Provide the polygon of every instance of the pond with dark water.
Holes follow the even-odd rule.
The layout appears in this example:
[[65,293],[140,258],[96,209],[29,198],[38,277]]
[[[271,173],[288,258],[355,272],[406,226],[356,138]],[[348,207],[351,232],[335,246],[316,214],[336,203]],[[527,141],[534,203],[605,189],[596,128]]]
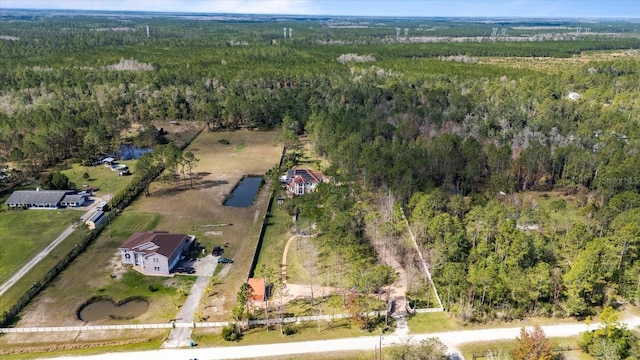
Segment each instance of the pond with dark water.
[[231,197],[224,202],[224,206],[237,207],[248,207],[252,204],[255,197],[260,187],[262,181],[262,177],[249,176],[242,179],[232,192]]
[[134,145],[128,144],[124,144],[120,146],[120,160],[126,160],[137,159],[143,155],[143,154],[152,152],[153,149],[150,147],[139,147]]
[[147,311],[149,304],[146,300],[140,299],[134,299],[118,305],[110,300],[106,299],[104,300],[100,300],[89,304],[80,309],[78,316],[80,320],[90,322],[105,319],[132,319],[141,315]]

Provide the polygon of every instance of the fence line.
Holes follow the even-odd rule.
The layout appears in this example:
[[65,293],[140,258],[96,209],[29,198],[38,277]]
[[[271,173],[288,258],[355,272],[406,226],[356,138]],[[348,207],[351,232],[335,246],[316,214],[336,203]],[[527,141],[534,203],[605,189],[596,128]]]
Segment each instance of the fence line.
[[430,284],[434,291],[439,306],[438,311],[444,311],[444,308],[432,278],[426,262],[420,249],[418,245],[408,219],[405,215],[404,210],[401,206],[400,208],[402,215],[402,217],[405,221],[411,238],[414,246],[419,256],[423,270]]
[[[80,331],[128,330],[153,329],[195,328],[206,328],[225,327],[232,322],[224,321],[222,322],[179,322],[148,324],[137,324],[105,325],[73,326],[49,327],[28,327],[6,328],[0,328],[0,333],[30,333],[53,332]],[[334,314],[332,315],[319,315],[311,316],[289,317],[281,319],[279,318],[250,320],[248,325],[260,325],[286,323],[295,323],[307,321],[343,319],[351,317],[351,314]],[[371,312],[368,316],[375,316],[377,312]]]

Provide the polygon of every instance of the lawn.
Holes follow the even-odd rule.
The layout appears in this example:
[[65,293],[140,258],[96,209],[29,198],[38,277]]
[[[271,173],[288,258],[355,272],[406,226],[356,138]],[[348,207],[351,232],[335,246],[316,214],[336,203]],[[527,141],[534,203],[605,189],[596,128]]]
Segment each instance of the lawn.
[[380,334],[377,331],[373,332],[358,329],[358,325],[352,325],[346,318],[333,321],[320,321],[320,332],[316,321],[291,324],[284,325],[294,330],[294,334],[282,336],[278,327],[273,327],[268,331],[263,327],[255,327],[248,330],[243,333],[242,339],[237,342],[224,341],[219,333],[220,329],[202,328],[195,328],[192,337],[195,341],[203,346],[227,346],[248,345],[295,342],[317,340],[322,340],[343,338],[365,336],[376,336]]
[[[492,353],[496,356],[504,355],[508,355],[515,345],[515,339],[513,340],[506,340],[469,343],[458,347],[465,359],[489,359],[488,353]],[[556,353],[561,353],[567,359],[590,360],[594,358],[580,350],[578,343],[580,336],[575,337],[559,338],[550,338]]]
[[264,266],[273,270],[279,274],[281,267],[283,251],[288,240],[293,234],[290,232],[291,228],[291,217],[282,206],[278,205],[277,201],[272,207],[270,212],[266,219],[267,221],[263,241],[256,268],[259,269]]
[[[131,180],[131,176],[118,176],[117,172],[110,170],[110,168],[102,165],[94,166],[84,166],[77,164],[72,164],[69,168],[62,170],[62,173],[68,177],[70,181],[74,183],[79,190],[88,187],[96,187],[100,189],[95,195],[111,194],[115,194]],[[133,174],[137,160],[127,160],[118,162],[127,165]],[[89,178],[83,178],[85,173],[89,174]]]
[[[84,212],[80,210],[68,209],[52,210],[0,211],[0,236],[3,240],[2,251],[0,251],[0,282],[5,281],[14,271],[53,241],[60,233]],[[100,188],[96,195],[116,193],[130,181],[132,177],[118,176],[106,166],[87,167],[74,164],[61,171],[81,190],[84,184]],[[6,310],[35,282],[39,281],[45,273],[55,265],[76,243],[79,235],[73,234],[57,247],[50,256],[43,260],[24,277],[4,294],[0,303],[0,311]],[[4,202],[13,191],[6,191],[0,197],[0,201]],[[22,186],[15,189],[33,189],[37,185],[33,184],[28,186]],[[123,162],[131,168],[135,163],[135,159]],[[89,173],[89,179],[84,179],[83,174]]]
[[0,237],[2,242],[0,254],[0,284],[8,279],[13,272],[52,242],[67,227],[85,212],[78,210],[63,209],[59,210],[32,210],[6,211],[0,212]]
[[425,333],[429,333],[462,330],[484,329],[502,327],[513,327],[530,326],[537,324],[542,326],[546,325],[569,324],[576,324],[580,322],[572,318],[563,319],[542,317],[526,318],[522,320],[515,320],[510,322],[500,321],[495,321],[479,324],[480,323],[463,324],[459,323],[452,315],[446,312],[437,312],[433,313],[421,313],[410,316],[408,320],[408,326],[412,334]]

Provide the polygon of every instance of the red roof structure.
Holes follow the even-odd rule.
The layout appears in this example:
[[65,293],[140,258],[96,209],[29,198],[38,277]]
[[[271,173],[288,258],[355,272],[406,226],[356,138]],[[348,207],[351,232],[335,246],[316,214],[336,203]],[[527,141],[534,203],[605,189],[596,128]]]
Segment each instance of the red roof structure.
[[251,300],[258,301],[266,301],[266,282],[265,278],[249,278],[247,282],[252,291],[252,295]]

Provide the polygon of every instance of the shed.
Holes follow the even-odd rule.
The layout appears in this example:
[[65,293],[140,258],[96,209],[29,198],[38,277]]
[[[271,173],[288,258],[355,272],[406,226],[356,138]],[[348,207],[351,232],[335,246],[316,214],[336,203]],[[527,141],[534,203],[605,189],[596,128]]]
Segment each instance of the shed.
[[100,161],[102,162],[102,163],[108,166],[111,166],[115,161],[116,160],[112,157],[108,157]]
[[99,225],[103,223],[106,219],[105,213],[102,211],[95,211],[89,218],[85,223],[88,227],[91,230],[95,230]]
[[265,278],[249,278],[247,282],[252,291],[251,300],[258,301],[266,301],[266,283]]

